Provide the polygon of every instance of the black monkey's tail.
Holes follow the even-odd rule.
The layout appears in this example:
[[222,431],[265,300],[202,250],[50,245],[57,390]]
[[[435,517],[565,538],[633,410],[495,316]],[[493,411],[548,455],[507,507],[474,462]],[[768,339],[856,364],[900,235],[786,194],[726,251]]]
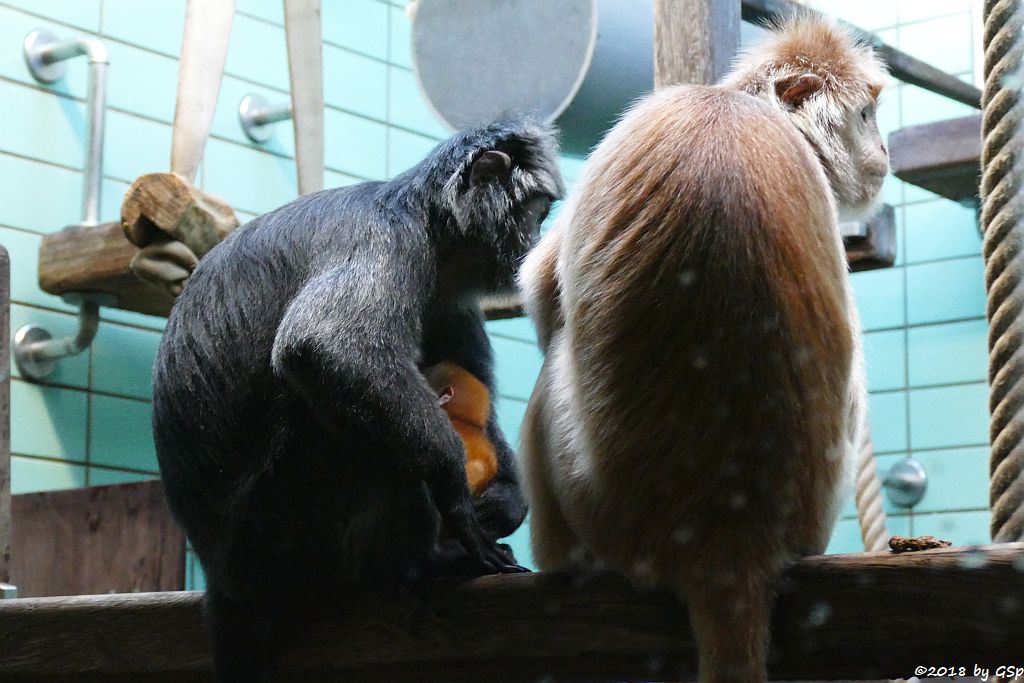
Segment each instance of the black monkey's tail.
[[217,680],[221,683],[261,683],[268,681],[274,665],[274,651],[276,616],[274,609],[265,605],[251,605],[229,599],[208,590],[206,602],[207,617],[213,635],[213,650]]

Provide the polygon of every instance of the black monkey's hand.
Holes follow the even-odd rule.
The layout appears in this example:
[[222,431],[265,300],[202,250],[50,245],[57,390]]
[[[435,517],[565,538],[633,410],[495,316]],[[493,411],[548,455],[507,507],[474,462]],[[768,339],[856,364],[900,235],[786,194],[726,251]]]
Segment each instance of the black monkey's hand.
[[479,567],[482,573],[516,573],[530,571],[517,564],[509,548],[498,543],[487,535],[479,524],[473,504],[467,489],[465,499],[457,502],[452,508],[439,510],[446,527],[465,549],[469,556]]

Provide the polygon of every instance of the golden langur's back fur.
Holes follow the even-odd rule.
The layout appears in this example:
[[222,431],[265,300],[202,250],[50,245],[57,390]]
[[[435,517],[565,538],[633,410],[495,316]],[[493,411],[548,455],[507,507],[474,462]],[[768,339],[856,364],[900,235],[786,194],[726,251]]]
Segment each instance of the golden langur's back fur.
[[[771,53],[745,61],[748,79],[735,76],[728,86],[678,86],[659,91],[631,109],[595,151],[559,220],[528,258],[521,279],[546,357],[523,427],[523,462],[532,508],[531,534],[536,561],[543,570],[609,566],[644,586],[671,586],[687,601],[700,649],[702,681],[763,681],[772,585],[782,567],[796,556],[823,552],[834,522],[850,449],[856,442],[864,401],[856,323],[837,223],[837,183],[861,181],[832,160],[820,158],[822,144],[844,147],[841,140],[808,140],[815,111],[782,107],[773,89],[747,88],[762,65],[771,64],[765,80],[792,77]],[[814,27],[854,44],[832,24],[803,19],[782,29],[782,34]],[[872,103],[881,71],[873,61],[865,65],[864,100]],[[810,79],[820,97],[831,96],[823,86],[860,87],[857,73],[838,83]],[[801,71],[814,61],[793,48]],[[812,117],[810,123],[792,120],[801,113]],[[824,111],[841,124],[844,117]]]

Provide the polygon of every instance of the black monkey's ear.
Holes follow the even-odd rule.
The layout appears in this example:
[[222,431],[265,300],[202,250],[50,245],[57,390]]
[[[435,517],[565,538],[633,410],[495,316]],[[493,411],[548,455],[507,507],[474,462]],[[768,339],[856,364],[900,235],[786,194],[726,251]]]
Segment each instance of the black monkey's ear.
[[791,75],[781,78],[775,82],[776,94],[780,101],[795,108],[799,108],[808,98],[821,90],[824,85],[824,80],[818,75],[811,73],[804,73]]
[[509,155],[503,152],[495,150],[488,150],[480,155],[473,163],[469,182],[474,186],[486,183],[493,179],[506,176],[511,169],[512,161]]

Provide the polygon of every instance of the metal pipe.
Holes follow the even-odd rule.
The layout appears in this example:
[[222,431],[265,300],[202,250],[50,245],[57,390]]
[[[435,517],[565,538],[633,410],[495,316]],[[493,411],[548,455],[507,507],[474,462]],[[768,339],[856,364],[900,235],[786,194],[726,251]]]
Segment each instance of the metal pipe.
[[44,83],[52,83],[62,78],[66,71],[64,61],[79,56],[87,56],[90,64],[87,123],[87,138],[84,167],[82,217],[81,225],[90,226],[99,225],[103,151],[105,127],[106,68],[109,63],[108,51],[102,42],[95,38],[82,36],[66,40],[57,40],[53,34],[43,30],[31,31],[24,41],[24,56],[26,64],[35,79]]
[[[90,67],[88,94],[87,133],[83,179],[82,219],[78,226],[99,226],[105,122],[108,52],[103,43],[96,38],[81,36],[61,41],[45,30],[34,30],[26,36],[23,46],[25,63],[34,78],[42,83],[54,83],[66,74],[66,60],[79,56],[87,56]],[[109,295],[77,293],[64,296],[66,301],[79,304],[79,327],[75,335],[55,339],[43,328],[33,325],[22,326],[14,336],[14,354],[16,366],[25,379],[40,380],[55,370],[57,360],[80,353],[90,346],[99,328],[99,305],[110,301]]]

